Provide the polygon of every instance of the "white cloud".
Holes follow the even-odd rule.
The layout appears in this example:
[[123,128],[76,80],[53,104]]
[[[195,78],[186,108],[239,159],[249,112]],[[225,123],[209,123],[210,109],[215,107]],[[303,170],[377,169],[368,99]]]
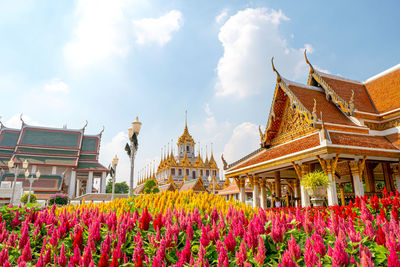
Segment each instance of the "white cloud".
[[134,30],[136,37],[136,43],[142,45],[150,43],[155,43],[162,46],[171,40],[172,34],[173,32],[178,31],[183,24],[183,17],[181,12],[177,10],[172,10],[163,16],[156,18],[146,18],[138,20],[134,20],[133,23]]
[[258,126],[249,122],[245,122],[235,127],[235,128],[227,144],[225,145],[223,154],[228,163],[231,163],[256,150],[259,146],[260,139],[259,137]]
[[125,145],[128,141],[128,137],[126,133],[121,131],[114,136],[109,142],[105,143],[102,142],[100,149],[100,156],[99,161],[107,167],[112,161],[112,160],[116,154],[119,159],[119,162],[117,166],[116,178],[118,182],[126,181],[129,186],[130,165],[128,156],[124,149]]
[[210,107],[208,103],[206,103],[204,109],[205,112],[208,116],[212,116],[212,113]]
[[[21,116],[21,114],[16,114],[14,115],[6,121],[4,123],[5,126],[11,128],[20,129],[21,127],[21,123],[22,123],[20,118]],[[26,115],[22,115],[22,117],[25,123],[29,125],[36,126],[46,126],[48,127],[50,125],[45,125],[40,123],[33,120],[28,116]]]
[[[232,16],[222,25],[218,36],[224,49],[224,53],[218,63],[217,70],[217,75],[216,92],[217,96],[225,96],[232,95],[239,98],[243,98],[250,95],[259,93],[262,90],[273,89],[276,75],[272,72],[269,60],[274,55],[277,68],[283,76],[293,79],[301,78],[307,73],[307,69],[303,54],[304,48],[292,48],[279,30],[280,23],[289,19],[281,10],[277,10],[265,8],[249,8],[238,12]],[[306,44],[305,46],[311,53],[312,47]]]
[[66,94],[69,93],[69,86],[64,82],[57,78],[55,78],[53,79],[44,85],[44,89],[46,92],[55,93],[62,93]]
[[74,67],[83,67],[103,61],[113,55],[123,56],[126,55],[129,49],[129,42],[126,33],[126,26],[127,20],[124,15],[124,9],[131,1],[119,0],[112,1],[102,0],[98,1],[90,0],[78,0],[75,9],[75,16],[78,20],[73,33],[73,37],[71,41],[64,46],[64,55],[67,61]]
[[217,24],[221,24],[221,23],[225,22],[225,21],[228,16],[228,12],[225,8],[221,13],[216,16],[215,20]]

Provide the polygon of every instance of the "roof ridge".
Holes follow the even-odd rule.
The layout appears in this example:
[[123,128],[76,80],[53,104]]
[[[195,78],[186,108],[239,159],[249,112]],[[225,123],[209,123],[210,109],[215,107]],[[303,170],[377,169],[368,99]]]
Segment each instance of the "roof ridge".
[[297,82],[284,78],[282,78],[288,86],[292,85],[302,87],[306,89],[314,90],[316,91],[323,92],[324,94],[324,90],[322,88],[301,83]]
[[365,84],[377,79],[386,75],[399,69],[400,69],[400,63],[375,75],[363,81],[362,83]]
[[355,83],[362,85],[364,83],[362,82],[351,79],[343,77],[336,75],[330,74],[316,70],[316,71],[319,75],[328,77],[341,80],[343,81]]

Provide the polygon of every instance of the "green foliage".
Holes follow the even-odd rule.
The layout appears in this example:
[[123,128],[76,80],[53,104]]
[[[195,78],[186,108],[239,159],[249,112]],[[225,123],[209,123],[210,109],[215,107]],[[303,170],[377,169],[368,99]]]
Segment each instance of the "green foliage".
[[[20,201],[25,204],[28,202],[29,193],[25,193],[25,194],[21,196]],[[31,203],[35,203],[37,200],[37,198],[35,194],[31,193],[30,202]]]
[[311,172],[303,176],[301,180],[301,185],[303,185],[308,192],[315,190],[321,187],[326,188],[330,185],[329,177],[323,172],[323,171],[317,170],[313,172]]
[[51,196],[49,202],[50,205],[56,204],[57,205],[67,205],[69,199],[67,195],[63,194],[58,194],[58,193],[56,194]]
[[[118,194],[124,194],[128,193],[129,189],[129,187],[126,182],[121,182],[119,183],[115,183],[115,193]],[[106,188],[106,193],[112,193],[112,179],[109,179]]]
[[159,191],[159,190],[155,181],[151,179],[149,181],[148,179],[145,183],[143,191],[148,194],[151,193],[158,193]]

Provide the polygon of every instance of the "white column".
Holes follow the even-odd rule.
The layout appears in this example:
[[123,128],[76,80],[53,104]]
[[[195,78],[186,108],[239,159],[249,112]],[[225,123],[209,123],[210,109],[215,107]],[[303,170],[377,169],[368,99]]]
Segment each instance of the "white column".
[[260,202],[259,189],[259,185],[258,178],[254,177],[253,180],[254,178],[253,193],[253,207],[260,207]]
[[239,191],[239,198],[240,202],[245,203],[246,201],[245,183],[245,180],[244,179],[240,179],[239,184],[240,184]]
[[107,182],[106,180],[107,174],[108,173],[104,172],[102,174],[101,180],[100,193],[104,193],[106,192],[106,188]]
[[308,192],[306,191],[303,185],[300,185],[301,197],[301,203],[302,207],[310,207],[310,200]]
[[72,171],[71,174],[68,193],[70,199],[72,199],[75,194],[76,184],[76,171]]
[[[300,189],[299,182],[297,179],[294,184],[294,196],[296,199],[300,197]],[[296,207],[300,206],[298,205],[300,204],[298,200],[296,200],[295,205],[296,203]]]
[[76,190],[75,188],[76,193],[76,197],[79,197],[81,192],[81,185],[82,183],[80,179],[77,179],[76,186]]
[[327,189],[327,194],[328,204],[329,206],[333,206],[337,204],[338,204],[338,199],[337,194],[336,183],[333,178],[333,174],[331,173],[329,173],[328,176],[330,183],[330,184]]
[[260,184],[261,202],[261,206],[263,209],[267,209],[267,194],[265,185],[265,181],[262,181]]
[[364,192],[363,185],[360,179],[359,173],[355,173],[357,174],[353,174],[354,189],[355,193],[354,191],[356,197],[359,196],[361,197],[364,196]]
[[90,171],[88,177],[86,188],[86,194],[88,194],[92,193],[93,181],[93,171]]
[[52,169],[52,173],[54,176],[57,172],[57,166],[53,166]]

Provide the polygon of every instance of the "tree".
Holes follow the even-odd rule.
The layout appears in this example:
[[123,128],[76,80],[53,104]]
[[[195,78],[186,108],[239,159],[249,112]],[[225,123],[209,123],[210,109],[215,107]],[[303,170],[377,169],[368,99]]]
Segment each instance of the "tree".
[[159,191],[159,190],[155,181],[151,179],[149,181],[148,179],[145,183],[143,191],[145,193],[158,193]]
[[[115,193],[117,194],[121,194],[128,193],[129,189],[129,187],[125,181],[124,182],[116,183],[115,184]],[[109,179],[106,188],[106,193],[112,193],[112,179]]]

